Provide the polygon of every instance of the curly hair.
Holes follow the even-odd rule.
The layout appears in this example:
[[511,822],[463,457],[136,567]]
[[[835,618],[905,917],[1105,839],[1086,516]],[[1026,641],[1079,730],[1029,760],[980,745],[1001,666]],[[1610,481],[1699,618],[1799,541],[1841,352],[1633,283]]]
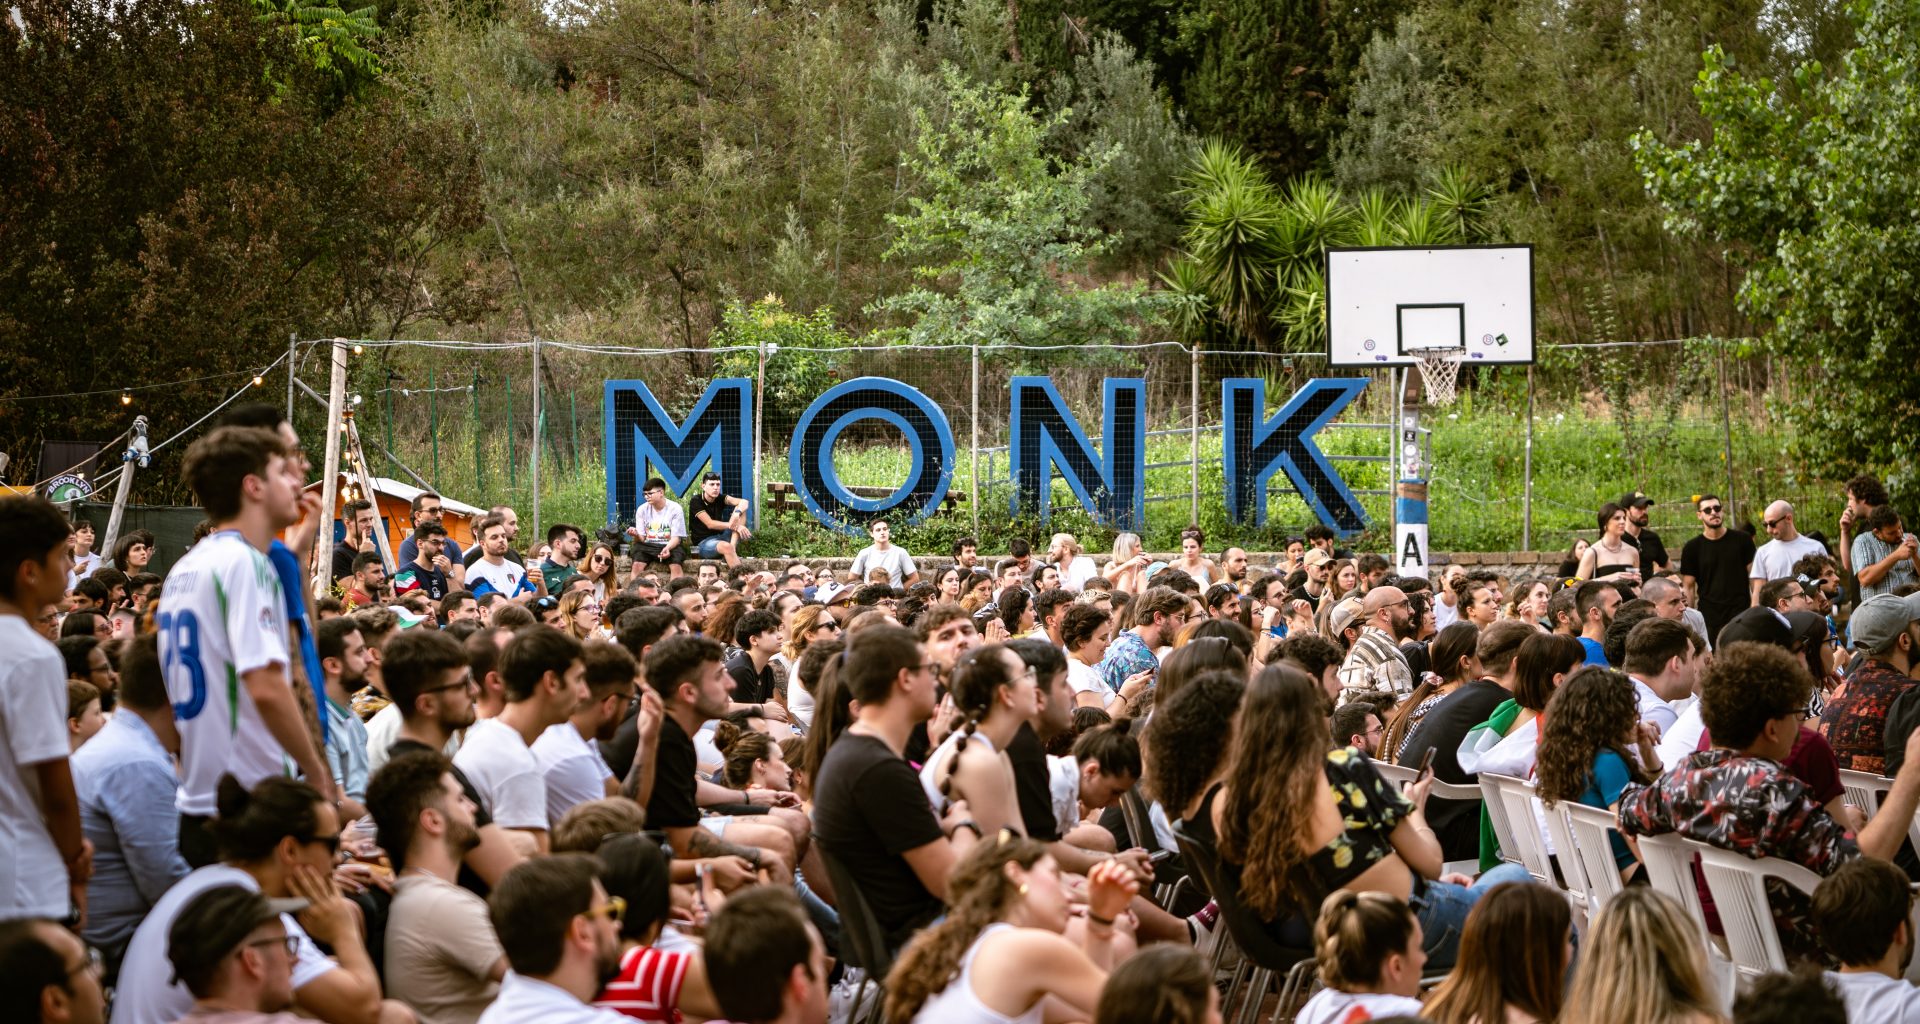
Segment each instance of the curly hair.
[[1243,673],[1219,671],[1205,673],[1190,681],[1179,693],[1158,704],[1143,737],[1147,791],[1175,816],[1198,797],[1226,755],[1227,740],[1232,736],[1232,721],[1247,689]]
[[1716,743],[1739,751],[1751,745],[1760,735],[1768,722],[1804,706],[1814,686],[1804,662],[1783,648],[1763,643],[1742,641],[1723,645],[1702,677],[1700,702],[1702,717]]
[[912,1021],[927,1001],[952,982],[967,951],[985,928],[1004,919],[1021,894],[1004,867],[1011,862],[1029,870],[1049,855],[1045,844],[1003,831],[998,840],[978,842],[956,865],[948,883],[948,913],[942,921],[920,932],[896,959],[885,981],[885,1018],[889,1021]]
[[737,592],[727,591],[711,603],[701,633],[724,644],[732,644],[735,639],[735,632],[739,619],[752,609],[743,596]]
[[1303,883],[1301,869],[1312,851],[1307,848],[1316,791],[1326,786],[1323,764],[1331,745],[1318,684],[1298,669],[1282,663],[1266,667],[1248,688],[1238,733],[1234,740],[1228,788],[1219,831],[1219,852],[1225,860],[1243,865],[1241,902],[1267,921],[1277,919],[1289,910],[1308,907],[1315,895]]
[[1639,719],[1635,690],[1627,675],[1601,666],[1586,666],[1565,680],[1553,695],[1543,716],[1536,763],[1537,795],[1549,809],[1562,800],[1576,802],[1591,781],[1596,757],[1603,750],[1612,750],[1624,760],[1633,781],[1645,784],[1654,778],[1625,746],[1627,737]]
[[1087,643],[1101,627],[1112,621],[1112,615],[1107,611],[1090,604],[1076,603],[1066,614],[1060,630],[1063,643],[1068,651],[1073,651]]

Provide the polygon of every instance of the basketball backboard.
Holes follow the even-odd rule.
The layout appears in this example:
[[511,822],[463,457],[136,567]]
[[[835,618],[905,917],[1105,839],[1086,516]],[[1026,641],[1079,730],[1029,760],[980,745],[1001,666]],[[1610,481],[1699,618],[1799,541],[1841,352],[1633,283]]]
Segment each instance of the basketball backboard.
[[1415,365],[1422,350],[1438,348],[1464,349],[1464,363],[1527,364],[1534,362],[1532,245],[1328,248],[1325,279],[1330,365],[1338,368]]

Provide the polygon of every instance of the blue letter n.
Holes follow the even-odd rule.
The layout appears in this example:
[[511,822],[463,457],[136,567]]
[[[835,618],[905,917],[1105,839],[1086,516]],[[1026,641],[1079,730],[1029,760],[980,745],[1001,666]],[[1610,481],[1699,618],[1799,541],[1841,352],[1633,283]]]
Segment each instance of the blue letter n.
[[1051,477],[1056,468],[1083,506],[1101,523],[1121,530],[1139,532],[1144,522],[1146,412],[1144,380],[1136,378],[1108,378],[1103,385],[1104,458],[1096,452],[1048,377],[1019,375],[1011,380],[1011,473],[1015,489],[1011,504],[1013,515],[1037,507],[1042,524],[1050,519]]

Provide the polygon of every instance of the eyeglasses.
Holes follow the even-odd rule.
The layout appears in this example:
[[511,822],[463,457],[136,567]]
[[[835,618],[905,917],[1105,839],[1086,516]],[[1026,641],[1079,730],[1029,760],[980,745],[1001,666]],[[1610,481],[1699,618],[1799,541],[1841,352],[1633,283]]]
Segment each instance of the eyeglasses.
[[476,686],[477,682],[470,671],[463,674],[461,678],[454,682],[417,691],[421,695],[456,689],[461,689]]
[[306,837],[302,842],[326,846],[330,854],[337,856],[340,850],[341,844],[341,835],[337,832],[331,835]]
[[607,903],[584,911],[582,915],[590,918],[603,916],[612,923],[619,924],[623,919],[627,905],[625,900],[618,896],[610,896]]
[[274,946],[280,946],[289,958],[297,957],[298,947],[298,937],[290,934],[281,937],[256,940],[244,944],[248,948],[270,948]]
[[932,672],[936,668],[936,664],[932,662],[926,662],[913,666],[913,671],[918,672]]
[[595,604],[589,604],[583,603],[576,608],[576,612],[583,612],[598,613],[602,610],[600,605]]
[[93,972],[97,978],[102,976],[104,971],[104,957],[99,949],[89,945],[86,949],[85,958],[77,965],[67,969],[66,973],[68,977],[87,971]]
[[1796,716],[1802,720],[1806,720],[1812,718],[1818,709],[1816,705],[1810,701],[1806,706],[1783,713],[1780,717],[1787,717]]
[[1699,506],[1698,511],[1704,514],[1712,515],[1713,514],[1719,514],[1723,509],[1721,505],[1707,506]]

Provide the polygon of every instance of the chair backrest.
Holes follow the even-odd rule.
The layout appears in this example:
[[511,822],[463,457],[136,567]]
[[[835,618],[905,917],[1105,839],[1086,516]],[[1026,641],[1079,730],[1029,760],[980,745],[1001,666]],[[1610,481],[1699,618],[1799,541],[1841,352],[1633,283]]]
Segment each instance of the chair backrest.
[[1415,781],[1418,772],[1414,767],[1391,764],[1380,760],[1372,760],[1371,764],[1382,778],[1398,787],[1403,788]]
[[840,932],[844,943],[843,956],[850,965],[863,968],[874,982],[883,982],[891,968],[895,952],[888,941],[885,931],[873,914],[853,873],[829,851],[816,834],[811,845],[819,853],[835,895],[840,922]]
[[1122,816],[1133,845],[1151,852],[1156,852],[1160,848],[1150,820],[1150,811],[1138,789],[1134,788],[1123,793],[1118,801]]
[[1617,819],[1613,811],[1564,800],[1549,815],[1549,826],[1553,829],[1559,864],[1571,885],[1577,873],[1585,889],[1588,915],[1597,915],[1608,899],[1622,891],[1622,881],[1614,858],[1612,838],[1616,831]]
[[1502,850],[1511,852],[1539,882],[1558,888],[1559,884],[1542,840],[1539,822],[1534,810],[1534,787],[1531,781],[1483,771],[1479,776],[1480,786]]
[[1821,877],[1803,866],[1777,858],[1752,858],[1691,840],[1685,841],[1697,854],[1726,937],[1730,957],[1743,974],[1755,975],[1788,970],[1764,885],[1767,878],[1777,878],[1811,895]]
[[1242,954],[1256,966],[1284,973],[1301,961],[1313,958],[1312,950],[1288,948],[1276,942],[1256,914],[1239,902],[1237,890],[1222,873],[1218,852],[1212,843],[1187,831],[1182,822],[1173,821],[1172,830],[1181,853],[1191,867],[1199,873],[1212,894],[1230,934]]
[[[1435,779],[1431,785],[1430,796],[1446,799],[1480,801],[1484,795],[1476,784],[1454,784]],[[1418,772],[1416,768],[1404,765],[1394,765],[1377,759],[1369,762],[1384,779],[1402,790],[1416,780]]]
[[1860,808],[1869,819],[1877,813],[1880,798],[1891,789],[1893,780],[1871,773],[1842,769],[1839,772],[1848,802]]
[[1678,834],[1667,833],[1659,835],[1638,836],[1636,842],[1650,885],[1657,891],[1678,901],[1687,912],[1687,916],[1699,927],[1702,941],[1706,938],[1704,914],[1692,870],[1694,852]]

